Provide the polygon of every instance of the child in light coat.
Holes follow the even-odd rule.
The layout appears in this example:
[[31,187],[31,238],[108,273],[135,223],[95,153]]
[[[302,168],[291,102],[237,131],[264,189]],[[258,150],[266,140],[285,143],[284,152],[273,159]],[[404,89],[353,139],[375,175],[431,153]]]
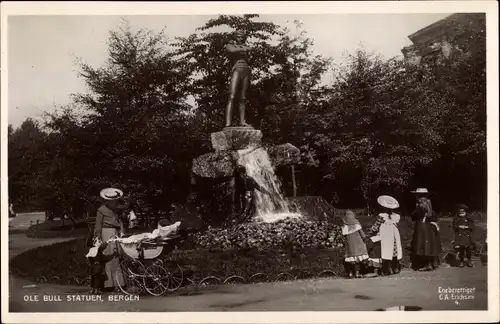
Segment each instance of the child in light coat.
[[370,260],[372,265],[377,264],[381,266],[381,274],[386,275],[399,273],[401,269],[400,261],[402,258],[402,248],[400,235],[397,224],[399,223],[400,215],[393,212],[393,210],[399,208],[399,204],[395,198],[385,195],[378,197],[377,201],[381,207],[382,211],[378,216],[376,223],[371,228],[368,235],[373,243],[373,247],[370,252]]

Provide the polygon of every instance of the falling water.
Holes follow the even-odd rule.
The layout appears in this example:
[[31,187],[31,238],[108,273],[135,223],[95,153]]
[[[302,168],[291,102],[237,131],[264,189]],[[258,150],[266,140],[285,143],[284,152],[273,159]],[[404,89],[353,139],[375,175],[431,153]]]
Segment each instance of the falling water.
[[259,186],[263,188],[268,194],[256,191],[256,220],[267,222],[274,222],[286,218],[294,218],[301,217],[301,214],[290,213],[288,204],[281,191],[279,180],[275,174],[267,152],[264,148],[250,148],[252,149],[239,151],[240,157],[239,164],[245,167],[247,175],[256,181]]

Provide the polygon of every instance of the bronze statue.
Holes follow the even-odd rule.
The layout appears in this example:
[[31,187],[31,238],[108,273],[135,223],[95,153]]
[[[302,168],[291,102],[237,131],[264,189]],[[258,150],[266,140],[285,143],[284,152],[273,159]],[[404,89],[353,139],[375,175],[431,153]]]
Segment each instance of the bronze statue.
[[235,171],[236,187],[236,209],[240,214],[240,221],[248,221],[255,215],[256,209],[256,191],[266,195],[272,195],[268,190],[257,183],[254,179],[247,175],[245,168],[240,166]]
[[246,36],[241,31],[237,31],[237,40],[236,44],[230,44],[226,45],[226,49],[230,58],[234,62],[231,73],[230,90],[230,95],[226,110],[226,128],[232,125],[232,116],[237,97],[239,97],[240,126],[252,127],[248,124],[247,124],[245,119],[246,95],[250,83],[251,73],[250,67],[248,64],[248,53],[250,49],[249,47],[245,45]]

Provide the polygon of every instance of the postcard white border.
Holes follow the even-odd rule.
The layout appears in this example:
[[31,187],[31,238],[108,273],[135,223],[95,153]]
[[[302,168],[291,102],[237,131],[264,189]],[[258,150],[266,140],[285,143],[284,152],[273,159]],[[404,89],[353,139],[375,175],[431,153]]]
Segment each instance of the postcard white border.
[[255,13],[264,14],[299,14],[426,13],[484,12],[487,16],[487,137],[488,159],[488,226],[489,248],[488,281],[488,311],[460,311],[382,312],[208,312],[170,313],[8,313],[8,284],[2,284],[2,323],[78,323],[84,318],[86,323],[222,323],[358,323],[455,322],[459,323],[476,322],[495,322],[499,320],[499,231],[498,138],[498,3],[494,1],[417,1],[315,2],[311,1],[297,2],[270,2],[184,2],[172,3],[88,2],[1,2],[1,9],[1,145],[1,180],[2,278],[3,283],[8,283],[8,230],[7,207],[7,102],[7,22],[5,18],[11,15],[184,15],[203,15]]

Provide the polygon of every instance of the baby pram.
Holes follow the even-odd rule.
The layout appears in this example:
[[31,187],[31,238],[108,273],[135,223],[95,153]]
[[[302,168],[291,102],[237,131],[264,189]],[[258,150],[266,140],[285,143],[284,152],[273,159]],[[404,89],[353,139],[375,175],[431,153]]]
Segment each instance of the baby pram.
[[[166,247],[175,244],[180,237],[177,231],[180,221],[172,225],[164,227],[160,227],[152,233],[146,233],[124,237],[112,237],[108,242],[116,242],[115,254],[118,256],[120,262],[118,270],[114,274],[119,287],[122,292],[129,295],[136,295],[141,294],[144,290],[151,295],[156,296],[164,295],[168,291],[174,291],[181,287],[184,278],[182,268],[176,263],[168,260],[164,260],[160,257],[163,253]],[[123,276],[123,281],[119,279]]]

